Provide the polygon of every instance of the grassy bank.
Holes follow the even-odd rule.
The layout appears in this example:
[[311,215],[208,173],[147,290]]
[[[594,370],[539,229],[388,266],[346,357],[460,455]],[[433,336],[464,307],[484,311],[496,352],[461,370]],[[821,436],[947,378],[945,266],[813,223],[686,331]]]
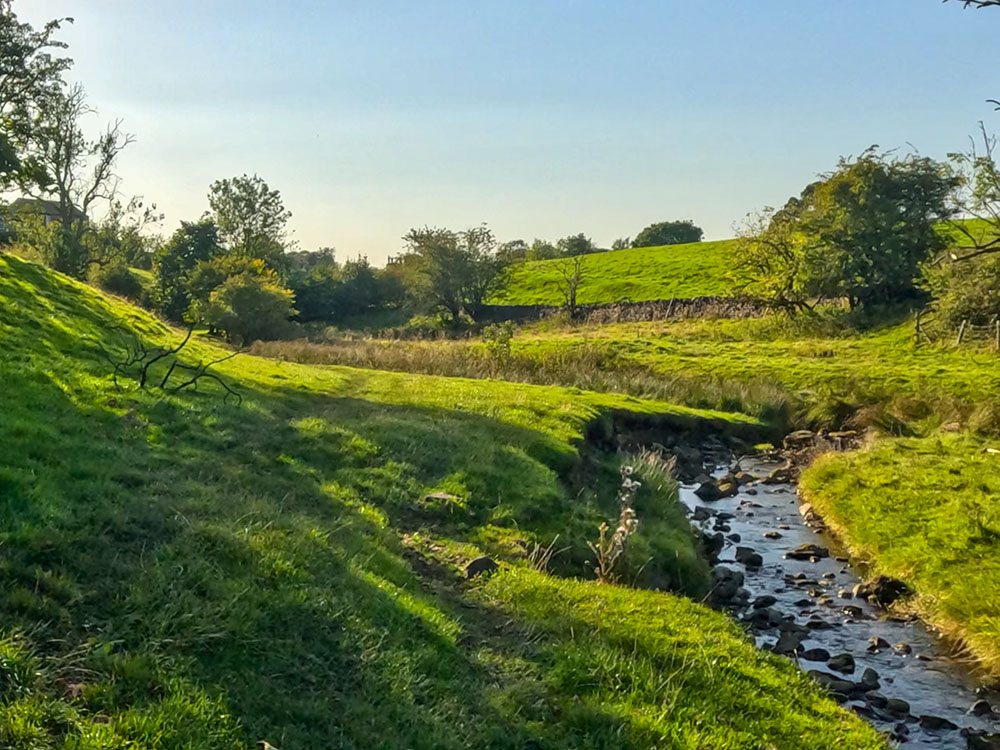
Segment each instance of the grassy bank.
[[961,640],[994,678],[1000,674],[1000,455],[982,451],[990,443],[964,436],[944,436],[935,438],[882,440],[857,453],[822,456],[803,476],[799,487],[805,499],[814,504],[856,556],[869,561],[874,572],[904,579],[918,594],[912,605],[929,622]]
[[509,353],[493,351],[476,341],[393,342],[374,340],[343,340],[320,345],[303,342],[270,342],[256,345],[254,351],[265,356],[315,363],[336,363],[398,370],[565,385],[679,402],[690,406],[753,414],[780,427],[805,424],[821,426],[876,426],[892,434],[927,433],[954,421],[988,434],[1000,430],[1000,378],[996,354],[990,350],[914,343],[912,322],[903,315],[890,315],[885,323],[859,326],[845,315],[837,313],[796,320],[777,315],[751,320],[697,320],[573,327],[538,326],[526,328],[513,339]]
[[[581,547],[600,520],[613,518],[614,458],[584,450],[584,435],[619,412],[638,413],[674,429],[695,424],[752,424],[747,418],[701,413],[660,403],[563,389],[301,365],[240,356],[217,369],[243,397],[239,404],[212,385],[174,395],[112,386],[102,350],[115,351],[124,340],[175,341],[175,333],[137,309],[20,260],[0,256],[0,382],[7,397],[0,418],[0,624],[0,746],[14,748],[238,748],[264,738],[282,748],[793,747],[877,748],[875,733],[819,695],[790,664],[761,654],[724,617],[671,596],[568,581],[528,570],[526,548],[560,537],[553,572],[587,575]],[[634,561],[672,586],[698,592],[705,576],[669,488],[648,485],[638,503],[641,527]],[[485,551],[513,570],[472,588],[458,574],[465,562]],[[191,360],[219,355],[210,344],[197,343],[187,355]],[[689,671],[708,680],[700,693],[684,674]]]
[[[588,304],[729,295],[732,291],[725,278],[733,240],[719,241],[613,251],[583,256],[583,278],[578,290],[578,304]],[[559,289],[560,275],[559,268],[570,262],[565,260],[546,260],[518,264],[510,268],[506,288],[489,302],[502,305],[561,305],[564,301]]]

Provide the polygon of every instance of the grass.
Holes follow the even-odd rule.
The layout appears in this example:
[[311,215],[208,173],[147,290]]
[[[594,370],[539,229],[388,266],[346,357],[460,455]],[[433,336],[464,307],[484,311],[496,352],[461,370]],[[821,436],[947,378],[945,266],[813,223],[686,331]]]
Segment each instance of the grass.
[[[0,384],[6,397],[0,427],[0,746],[20,750],[140,747],[170,749],[239,748],[264,738],[281,748],[611,748],[880,747],[877,734],[827,700],[789,663],[761,653],[724,617],[670,594],[602,586],[529,570],[524,547],[555,537],[573,549],[553,560],[553,573],[585,575],[582,542],[601,519],[613,517],[616,457],[589,449],[584,437],[606,434],[615,415],[658,422],[663,430],[709,425],[754,429],[754,420],[575,390],[283,363],[241,355],[218,369],[243,394],[243,403],[225,402],[216,388],[176,395],[113,388],[99,350],[125,337],[172,341],[175,333],[136,308],[16,258],[0,255]],[[635,565],[653,571],[651,582],[698,593],[706,575],[679,513],[671,486],[643,487]],[[510,568],[484,585],[465,584],[458,573],[465,562],[486,551]],[[199,341],[188,356],[209,357],[219,352]]]
[[503,378],[525,382],[558,384],[684,403],[688,406],[752,414],[784,430],[796,426],[875,426],[894,434],[924,434],[956,421],[988,434],[1000,430],[1000,376],[995,353],[987,349],[913,343],[913,325],[905,313],[887,312],[878,323],[859,326],[845,313],[822,314],[813,318],[791,319],[778,315],[746,320],[705,319],[558,328],[543,324],[523,329],[513,340],[509,356],[499,357],[479,342],[346,340],[322,344],[303,342],[273,342],[256,345],[254,351],[262,355],[318,363],[339,363],[450,375]]
[[904,579],[918,594],[912,606],[928,621],[962,642],[990,676],[1000,675],[1000,455],[984,452],[985,442],[967,436],[949,435],[930,438],[883,440],[857,453],[823,456],[803,475],[800,488],[805,498],[822,513],[855,555],[870,561],[874,572]]
[[[731,289],[724,277],[734,240],[719,241],[621,250],[588,255],[583,258],[583,277],[578,292],[578,304],[589,304],[730,295]],[[546,260],[517,264],[510,269],[506,287],[489,302],[500,305],[561,305],[565,301],[559,290],[560,266],[566,260]]]

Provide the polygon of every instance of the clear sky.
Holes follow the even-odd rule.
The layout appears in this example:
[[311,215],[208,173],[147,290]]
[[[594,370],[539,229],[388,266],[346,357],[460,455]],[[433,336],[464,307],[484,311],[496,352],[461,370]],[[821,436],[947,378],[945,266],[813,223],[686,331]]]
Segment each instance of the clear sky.
[[207,209],[206,187],[215,179],[255,171],[284,195],[295,237],[304,249],[335,245],[340,258],[365,253],[378,265],[401,247],[400,238],[410,227],[428,225],[460,229],[486,221],[503,240],[586,233],[604,247],[654,221],[691,217],[713,238],[731,236],[733,224],[752,209],[782,202],[843,155],[856,154],[870,145],[907,148],[907,143],[936,158],[965,147],[979,120],[1000,124],[986,99],[1000,96],[1000,9],[969,10],[932,0],[365,0],[17,0],[15,10],[33,23],[68,14],[77,21],[62,34],[76,62],[71,77],[84,83],[103,118],[121,117],[139,140],[120,159],[125,191],[154,200],[167,215],[165,233]]

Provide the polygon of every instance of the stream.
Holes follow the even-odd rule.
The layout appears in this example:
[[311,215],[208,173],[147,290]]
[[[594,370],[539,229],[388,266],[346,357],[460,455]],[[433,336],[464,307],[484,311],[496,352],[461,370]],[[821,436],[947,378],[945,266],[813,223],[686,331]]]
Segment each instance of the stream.
[[[695,494],[696,485],[681,485],[680,500],[693,512],[695,526],[711,535],[721,531],[726,538],[716,568],[717,579],[729,569],[737,580],[743,574],[742,590],[726,609],[751,628],[758,646],[773,649],[783,637],[784,649],[801,667],[830,688],[846,708],[854,711],[906,748],[1000,748],[1000,739],[988,736],[1000,732],[1000,717],[989,709],[994,705],[1000,713],[1000,695],[978,683],[968,664],[952,658],[946,643],[919,620],[894,617],[877,605],[854,596],[851,590],[863,581],[833,537],[804,523],[794,485],[756,483],[741,487],[737,496],[706,503]],[[826,558],[788,559],[784,556],[803,544],[815,544],[830,551]],[[739,547],[750,548],[762,558],[760,568],[734,561]],[[757,477],[765,477],[774,465],[742,460],[742,469]],[[745,559],[751,554],[745,549],[739,555]]]

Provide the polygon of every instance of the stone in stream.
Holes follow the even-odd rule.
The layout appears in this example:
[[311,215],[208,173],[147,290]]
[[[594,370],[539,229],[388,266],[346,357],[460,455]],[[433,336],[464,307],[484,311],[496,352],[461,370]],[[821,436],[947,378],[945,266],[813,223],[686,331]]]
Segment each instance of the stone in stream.
[[693,510],[692,519],[697,522],[702,522],[707,520],[712,517],[712,512],[704,506],[698,506]]
[[722,521],[728,521],[734,519],[735,515],[731,513],[723,511],[720,511],[715,514],[717,518]]
[[897,716],[905,716],[909,714],[910,706],[908,702],[904,700],[896,698],[888,698],[886,702],[885,709],[890,713]]
[[763,564],[763,557],[750,547],[737,547],[735,551],[735,558],[736,562],[744,564],[747,568],[760,568]]
[[969,713],[975,716],[989,716],[994,714],[993,708],[988,701],[980,699],[975,702],[970,708],[968,712]]
[[1000,750],[1000,734],[978,733],[970,733],[966,735],[967,750]]
[[812,600],[808,599],[800,599],[794,602],[794,606],[801,607],[811,607],[813,604]]
[[777,527],[781,530],[790,530],[791,527],[787,524],[781,524]]
[[879,576],[870,583],[856,585],[853,590],[856,597],[872,601],[886,608],[899,599],[909,596],[913,593],[903,581],[885,576]]
[[846,589],[839,589],[838,592],[838,597],[842,599],[852,599],[853,595],[851,591]]
[[732,533],[727,535],[727,539],[734,543],[738,543],[743,539],[739,533]]
[[820,648],[813,648],[800,652],[799,657],[804,660],[815,662],[827,662],[830,658],[830,654],[826,649]]
[[832,628],[833,626],[828,622],[819,618],[814,618],[806,621],[806,627],[812,630],[823,630]]
[[782,632],[779,637],[776,643],[772,646],[771,650],[777,654],[791,654],[799,650],[804,639],[802,634],[790,632]]
[[713,598],[717,601],[725,602],[736,596],[744,582],[744,576],[742,572],[722,566],[717,566],[712,570],[712,574],[714,583],[712,591]]
[[705,556],[711,561],[717,559],[719,554],[725,546],[725,539],[722,533],[718,532],[711,534],[704,532],[702,535],[702,545]]
[[855,661],[853,656],[849,653],[845,652],[832,657],[826,664],[832,670],[843,673],[853,673],[855,669]]
[[756,496],[758,493],[757,489],[751,488],[745,491],[746,495]]
[[868,642],[869,644],[866,650],[869,653],[878,653],[891,647],[891,644],[883,638],[878,636],[875,636],[870,638]]
[[787,559],[798,560],[803,560],[822,559],[829,556],[829,552],[827,548],[811,543],[806,543],[784,554]]
[[859,607],[851,605],[846,605],[848,606],[843,607],[843,613],[849,617],[861,619],[864,615],[863,610]]
[[828,571],[824,573],[822,577],[825,579],[830,580],[835,580],[836,578],[836,574]]
[[885,696],[876,689],[868,690],[864,695],[865,699],[868,703],[877,708],[885,708],[887,704],[888,700]]
[[908,644],[904,642],[900,642],[893,646],[893,650],[896,654],[903,655],[908,655],[912,653],[912,647]]
[[957,725],[945,718],[929,715],[920,715],[919,722],[922,729],[933,731],[948,730],[954,730],[959,729]]
[[810,670],[807,674],[822,686],[832,693],[834,698],[839,702],[844,702],[854,690],[855,686],[853,682],[841,679],[828,673],[815,670]]
[[879,675],[875,670],[869,667],[865,669],[861,676],[860,685],[868,691],[877,691],[880,686]]
[[783,536],[780,532],[772,530],[764,532],[763,537],[769,539],[779,539]]
[[755,600],[752,605],[754,609],[759,609],[771,606],[777,602],[777,598],[772,595],[765,594],[758,597]]

